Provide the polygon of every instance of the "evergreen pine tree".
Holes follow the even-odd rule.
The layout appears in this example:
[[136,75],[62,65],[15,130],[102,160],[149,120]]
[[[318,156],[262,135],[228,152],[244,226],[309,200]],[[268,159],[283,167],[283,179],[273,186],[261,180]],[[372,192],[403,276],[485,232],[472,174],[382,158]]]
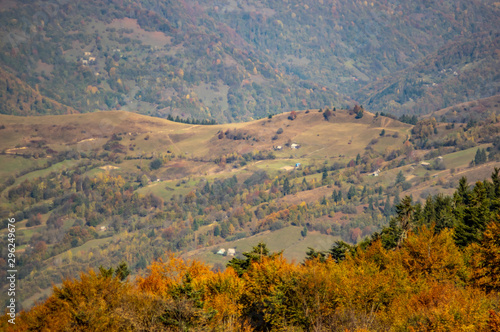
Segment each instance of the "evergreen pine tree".
[[391,216],[392,212],[392,205],[391,207],[390,198],[388,194],[384,205],[384,215],[387,219],[388,218]]
[[290,184],[288,178],[285,178],[283,185],[283,193],[284,195],[288,195],[290,192]]
[[465,207],[462,219],[458,219],[458,224],[456,228],[455,238],[457,245],[464,247],[473,242],[480,242],[482,234],[486,228],[487,224],[492,220],[492,215],[490,211],[490,201],[487,195],[484,184],[481,182],[477,182],[470,196],[470,202]]
[[326,167],[323,169],[322,178],[322,183],[324,186],[327,182],[328,178],[328,173]]

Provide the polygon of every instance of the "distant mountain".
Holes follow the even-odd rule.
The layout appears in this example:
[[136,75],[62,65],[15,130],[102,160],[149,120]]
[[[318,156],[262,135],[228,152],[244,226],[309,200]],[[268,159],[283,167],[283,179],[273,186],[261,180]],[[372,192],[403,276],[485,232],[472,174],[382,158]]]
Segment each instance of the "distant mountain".
[[0,107],[2,113],[24,115],[68,114],[79,113],[71,107],[62,104],[50,98],[42,96],[38,90],[38,84],[35,84],[35,89],[3,68],[0,67]]
[[[390,1],[336,1],[330,0],[308,1],[214,1],[210,0],[161,1],[92,1],[51,0],[42,2],[11,1],[0,4],[0,66],[14,72],[17,77],[44,96],[82,112],[101,110],[120,109],[162,117],[170,115],[183,118],[214,119],[220,122],[240,121],[294,109],[354,105],[353,97],[362,102],[368,100],[363,87],[396,72],[410,68],[456,39],[474,43],[478,34],[498,30],[499,9],[493,1],[428,1],[418,2]],[[484,87],[498,82],[498,77],[483,76],[485,82],[473,86],[469,95],[485,97],[492,93]],[[1,106],[0,112],[7,114],[25,114],[24,110]],[[490,61],[480,64],[486,70],[495,63]],[[64,113],[54,109],[50,113]]]
[[473,34],[498,28],[499,9],[492,1],[350,1],[342,0],[300,1],[277,1],[266,0],[262,1],[241,1],[239,6],[227,1],[225,5],[217,4],[206,10],[210,15],[228,24],[247,41],[258,49],[271,55],[276,60],[281,59],[280,65],[287,73],[303,79],[310,79],[324,83],[338,91],[350,95],[358,88],[376,79],[409,67],[457,37],[473,38]]
[[389,75],[378,81],[367,85],[354,94],[354,98],[360,102],[369,109],[378,110],[398,114],[426,114],[461,103],[488,97],[500,94],[500,58],[499,54],[500,44],[500,32],[484,32],[475,34],[467,39],[462,38],[458,40],[447,44],[434,53],[426,57],[413,66],[402,71]]

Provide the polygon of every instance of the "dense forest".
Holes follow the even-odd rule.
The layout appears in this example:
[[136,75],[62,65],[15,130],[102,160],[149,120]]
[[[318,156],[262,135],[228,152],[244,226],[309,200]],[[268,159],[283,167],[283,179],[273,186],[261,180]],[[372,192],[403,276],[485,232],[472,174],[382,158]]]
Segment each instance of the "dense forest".
[[285,111],[332,106],[352,106],[355,100],[369,109],[397,113],[423,114],[461,102],[492,96],[498,93],[498,23],[498,6],[490,1],[464,1],[424,3],[410,3],[403,1],[250,1],[120,1],[87,1],[51,0],[44,4],[12,1],[2,7],[0,13],[0,32],[5,36],[0,43],[0,113],[22,115],[63,114],[69,111],[87,112],[120,109],[161,117],[229,122],[260,118]]
[[49,329],[55,331],[135,331],[184,330],[244,331],[313,330],[317,331],[372,330],[453,330],[472,329],[478,331],[498,330],[500,323],[498,295],[500,288],[499,270],[500,262],[500,170],[495,168],[490,181],[481,181],[470,187],[464,177],[453,196],[440,195],[428,198],[425,204],[414,204],[408,195],[396,206],[396,213],[388,226],[355,246],[339,241],[326,253],[311,248],[305,261],[299,264],[285,260],[281,253],[271,253],[262,242],[239,258],[233,258],[225,269],[215,270],[200,262],[182,260],[172,254],[166,259],[153,262],[145,275],[132,280],[127,279],[129,272],[126,264],[82,273],[79,279],[66,279],[46,301],[19,315],[15,325],[7,325],[7,315],[2,318],[3,329],[15,331]]

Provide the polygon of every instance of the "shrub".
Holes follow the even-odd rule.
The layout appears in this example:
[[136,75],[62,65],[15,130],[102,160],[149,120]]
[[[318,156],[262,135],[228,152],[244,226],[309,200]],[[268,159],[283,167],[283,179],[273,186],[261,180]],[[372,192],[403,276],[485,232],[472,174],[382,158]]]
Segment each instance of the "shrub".
[[162,165],[163,164],[161,160],[160,159],[156,159],[150,163],[150,168],[154,170],[155,170],[159,169]]

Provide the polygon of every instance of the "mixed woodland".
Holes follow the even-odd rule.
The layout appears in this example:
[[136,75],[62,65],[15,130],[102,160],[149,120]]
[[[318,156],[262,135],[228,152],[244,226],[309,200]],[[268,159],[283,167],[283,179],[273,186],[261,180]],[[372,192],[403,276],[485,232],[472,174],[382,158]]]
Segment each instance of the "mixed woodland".
[[[183,254],[198,250],[212,250],[238,240],[289,229],[300,229],[301,239],[313,241],[307,234],[355,245],[383,230],[397,213],[403,196],[410,196],[419,220],[425,217],[429,228],[434,220],[437,229],[453,227],[463,217],[449,198],[436,194],[441,191],[450,192],[459,182],[458,172],[473,172],[477,169],[492,170],[500,158],[499,122],[490,120],[467,124],[441,123],[432,118],[419,120],[414,117],[400,117],[402,121],[416,123],[410,126],[385,115],[373,115],[356,106],[352,110],[330,109],[296,112],[257,121],[244,127],[230,129],[223,125],[198,125],[198,130],[208,130],[208,136],[200,131],[195,137],[206,135],[207,142],[200,146],[220,145],[217,151],[199,156],[169,151],[176,145],[165,146],[158,152],[157,144],[164,141],[164,133],[155,134],[151,122],[143,132],[126,122],[127,133],[117,125],[112,135],[94,139],[99,142],[87,149],[67,142],[70,137],[84,138],[100,114],[88,114],[89,124],[71,124],[81,116],[73,115],[58,124],[5,123],[1,132],[6,139],[23,132],[36,132],[22,148],[4,149],[2,155],[7,165],[22,161],[26,166],[13,169],[0,185],[2,212],[1,231],[6,232],[9,217],[18,222],[16,245],[20,254],[17,260],[21,308],[27,309],[37,301],[45,298],[53,285],[75,277],[82,271],[126,263],[133,276],[140,275],[155,261],[167,258],[167,252]],[[299,133],[305,125],[323,126],[328,134],[337,121],[364,122],[375,127],[365,139],[365,152],[340,157],[336,155],[329,160],[302,157],[305,163],[291,168],[268,169],[275,163],[293,164],[290,134],[296,125]],[[469,154],[462,169],[450,168],[441,156]],[[161,120],[159,128],[175,127],[184,132],[190,125]],[[397,127],[378,130],[379,123],[393,121]],[[223,260],[209,263],[219,269],[225,264]],[[393,146],[379,148],[381,142],[393,141]],[[1,262],[5,262],[7,246],[3,246]],[[224,146],[236,146],[233,152],[224,152]],[[282,143],[286,151],[271,148]],[[411,139],[402,135],[396,129],[411,134]],[[435,178],[435,174],[446,175],[449,179]],[[423,160],[430,160],[426,167],[418,164]],[[137,124],[148,119],[138,115]],[[270,126],[264,139],[264,126]],[[379,172],[393,174],[376,177]],[[190,145],[191,136],[183,136]],[[464,188],[471,183],[460,182]],[[254,125],[262,132],[254,132]],[[270,165],[259,169],[256,165]],[[237,257],[243,258],[239,248]],[[0,277],[7,277],[4,269]]]
[[221,122],[245,121],[291,110],[302,110],[330,106],[353,107],[355,100],[371,110],[397,114],[425,114],[460,103],[498,95],[498,6],[492,1],[461,1],[432,3],[410,3],[403,1],[252,1],[98,1],[79,2],[64,0],[52,0],[42,4],[12,1],[0,13],[0,30],[5,37],[0,44],[0,112],[4,114],[36,115],[121,109],[165,118],[169,116]]
[[[413,331],[500,330],[500,166],[499,3],[491,0],[422,1],[262,0],[101,1],[50,0],[41,2],[14,0],[0,3],[0,266],[6,266],[8,217],[16,219],[17,318],[15,327],[0,317],[0,330],[25,331]],[[0,304],[8,303],[5,284],[0,284]],[[217,252],[230,247],[236,250],[234,256]],[[0,280],[7,278],[6,269],[0,269]]]
[[214,270],[199,261],[182,260],[172,254],[165,259],[152,262],[145,274],[131,281],[127,264],[82,273],[78,279],[65,279],[47,300],[20,315],[15,326],[7,324],[5,315],[1,324],[8,331],[49,329],[55,331],[154,331],[158,330],[263,331],[294,330],[298,331],[393,330],[417,330],[426,331],[471,329],[477,331],[494,331],[500,327],[499,302],[500,180],[498,167],[489,180],[481,181],[470,187],[464,177],[453,195],[429,197],[424,204],[414,204],[408,195],[396,206],[396,214],[387,226],[354,247],[340,240],[330,250],[323,252],[310,249],[303,263],[288,262],[279,252],[272,254],[264,243],[260,243],[240,258],[233,258],[225,269]]

